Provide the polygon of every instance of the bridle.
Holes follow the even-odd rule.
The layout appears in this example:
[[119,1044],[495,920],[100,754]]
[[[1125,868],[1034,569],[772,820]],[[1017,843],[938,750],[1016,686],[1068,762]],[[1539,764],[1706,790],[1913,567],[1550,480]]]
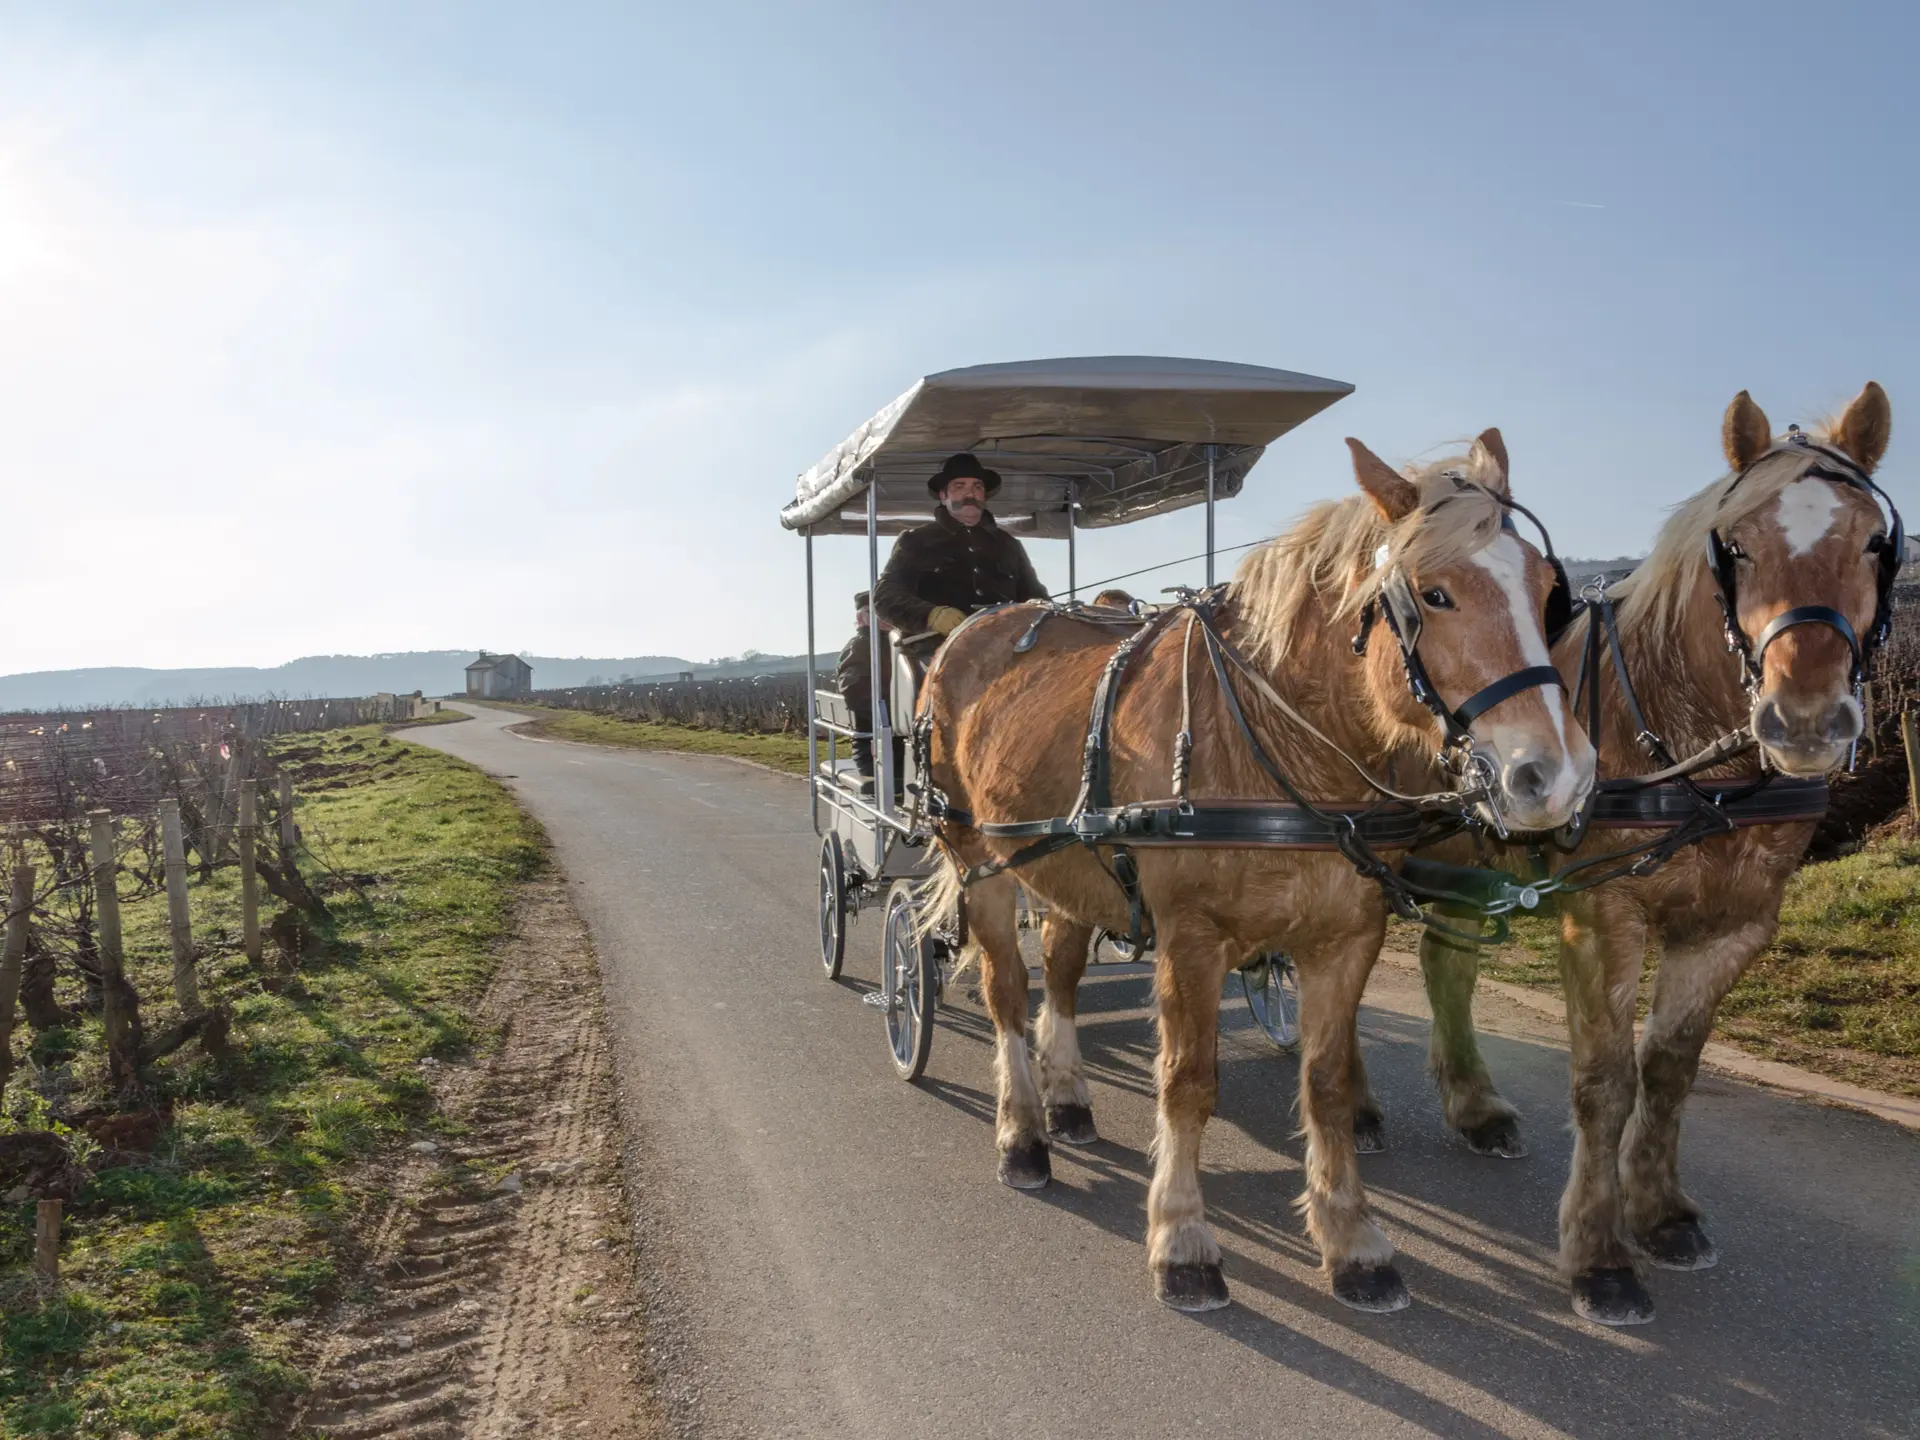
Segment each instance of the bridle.
[[[1488,761],[1476,752],[1470,726],[1479,717],[1508,700],[1531,689],[1555,686],[1566,689],[1564,678],[1553,665],[1526,666],[1490,683],[1456,706],[1448,707],[1431,678],[1417,647],[1425,613],[1408,576],[1398,564],[1390,564],[1388,546],[1382,545],[1375,553],[1375,569],[1379,576],[1376,593],[1362,605],[1359,630],[1352,642],[1353,653],[1364,657],[1375,618],[1383,619],[1397,643],[1411,696],[1439,720],[1445,737],[1438,752],[1443,767],[1489,798],[1497,795],[1497,780]],[[1554,550],[1547,529],[1530,510],[1507,497],[1448,472],[1459,490],[1480,490],[1501,506],[1503,531],[1518,534],[1511,517],[1515,510],[1527,517],[1541,534],[1543,553],[1556,577],[1547,607],[1547,633],[1553,636],[1556,608],[1565,615],[1561,624],[1570,623],[1572,600],[1565,569]],[[1453,496],[1439,500],[1432,508],[1447,504]]]
[[1763,680],[1764,655],[1769,645],[1788,629],[1807,624],[1823,625],[1837,632],[1848,645],[1851,658],[1850,681],[1856,692],[1869,676],[1873,657],[1889,636],[1892,627],[1893,587],[1904,562],[1905,538],[1903,519],[1890,497],[1857,463],[1840,451],[1813,441],[1796,426],[1789,426],[1788,437],[1745,466],[1721,495],[1721,505],[1758,465],[1782,453],[1812,452],[1819,458],[1798,478],[1822,480],[1861,491],[1884,507],[1889,519],[1886,531],[1869,539],[1866,552],[1876,554],[1876,609],[1864,643],[1844,613],[1827,605],[1802,605],[1787,609],[1768,623],[1757,637],[1749,637],[1739,621],[1736,562],[1747,556],[1736,543],[1723,538],[1717,526],[1707,532],[1707,561],[1724,619],[1728,650],[1740,656],[1745,687],[1756,700]]

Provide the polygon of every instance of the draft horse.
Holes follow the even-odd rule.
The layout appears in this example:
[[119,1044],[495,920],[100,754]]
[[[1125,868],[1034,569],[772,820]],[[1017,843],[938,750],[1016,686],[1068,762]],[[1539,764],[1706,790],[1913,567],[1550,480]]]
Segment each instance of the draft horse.
[[[1564,824],[1591,787],[1594,756],[1548,666],[1541,611],[1553,578],[1543,556],[1510,526],[1506,447],[1489,429],[1464,457],[1403,475],[1349,439],[1360,495],[1325,504],[1244,560],[1231,584],[1163,612],[1117,657],[1111,626],[1030,605],[987,612],[960,628],[934,660],[922,691],[920,719],[946,858],[927,895],[933,923],[963,919],[996,1033],[999,1178],[1018,1189],[1049,1182],[1048,1136],[1074,1144],[1096,1139],[1075,1027],[1075,996],[1094,929],[1152,935],[1159,1037],[1157,1127],[1148,1208],[1148,1259],[1159,1298],[1180,1310],[1207,1310],[1228,1303],[1219,1247],[1205,1220],[1198,1172],[1202,1131],[1215,1103],[1218,1008],[1225,976],[1260,951],[1293,953],[1303,996],[1301,1109],[1307,1138],[1303,1211],[1337,1298],[1359,1309],[1392,1310],[1409,1303],[1388,1240],[1371,1216],[1356,1162],[1355,1111],[1375,1113],[1357,1053],[1357,1007],[1383,938],[1389,908],[1372,850],[1336,853],[1333,833],[1397,833],[1376,848],[1409,844],[1408,809],[1379,813],[1376,782],[1396,755],[1438,783],[1437,741],[1487,817],[1530,830]],[[1086,816],[1089,776],[1113,796],[1142,803],[1178,831],[1186,806],[1226,827],[1274,820],[1265,840],[1127,844],[1031,841],[1034,816]],[[1026,966],[1017,945],[1015,875],[1051,907],[1043,932],[1046,996],[1028,1055]],[[1400,643],[1364,643],[1383,621]],[[1323,820],[1314,834],[1301,800]]]
[[[1744,390],[1726,410],[1721,436],[1730,472],[1683,503],[1665,524],[1646,562],[1593,605],[1555,647],[1555,663],[1594,715],[1602,779],[1582,844],[1559,865],[1577,888],[1559,894],[1562,970],[1570,1028],[1575,1155],[1560,1211],[1561,1259],[1577,1314],[1613,1326],[1651,1321],[1654,1303],[1637,1269],[1640,1256],[1665,1269],[1704,1270],[1718,1260],[1698,1207],[1678,1182],[1681,1114],[1720,1000],[1775,934],[1784,885],[1801,861],[1827,797],[1822,777],[1846,761],[1864,725],[1856,691],[1891,622],[1891,592],[1905,543],[1898,513],[1871,479],[1890,441],[1890,404],[1881,386],[1870,382],[1840,418],[1810,437],[1795,429],[1780,438]],[[1420,956],[1434,1015],[1430,1060],[1446,1117],[1480,1153],[1523,1154],[1514,1108],[1497,1092],[1476,1043],[1471,1014],[1477,952],[1429,933]],[[1633,1029],[1643,964],[1651,947],[1660,958],[1636,1064]],[[1724,750],[1737,757],[1655,786],[1634,778]]]

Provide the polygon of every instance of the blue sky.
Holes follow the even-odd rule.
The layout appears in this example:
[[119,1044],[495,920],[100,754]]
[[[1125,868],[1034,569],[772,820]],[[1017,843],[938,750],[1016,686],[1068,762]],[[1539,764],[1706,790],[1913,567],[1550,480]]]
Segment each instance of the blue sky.
[[[1897,410],[1887,480],[1906,498],[1905,405],[1916,402],[1916,19],[1904,6],[1130,5],[448,5],[0,6],[0,484],[8,509],[3,672],[87,664],[275,663],[300,654],[475,646],[577,655],[799,649],[801,544],[774,521],[798,471],[923,372],[1048,354],[1161,353],[1279,365],[1353,381],[1358,393],[1277,445],[1220,520],[1225,545],[1272,533],[1312,500],[1347,488],[1346,433],[1399,460],[1498,423],[1514,456],[1514,485],[1575,555],[1639,549],[1666,506],[1719,473],[1718,416],[1744,386],[1780,425],[1830,410],[1876,377]],[[1094,578],[1199,548],[1193,512],[1086,540],[1081,575]],[[822,543],[822,599],[836,618],[864,575],[863,545]],[[1064,579],[1063,546],[1037,544],[1042,576]]]

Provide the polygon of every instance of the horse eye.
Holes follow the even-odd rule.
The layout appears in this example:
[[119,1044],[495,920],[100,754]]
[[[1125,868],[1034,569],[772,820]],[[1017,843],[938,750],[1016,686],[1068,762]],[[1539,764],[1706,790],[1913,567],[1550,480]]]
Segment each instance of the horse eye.
[[1435,587],[1422,592],[1421,597],[1422,602],[1430,608],[1437,610],[1444,610],[1453,608],[1453,603],[1449,595],[1442,589]]

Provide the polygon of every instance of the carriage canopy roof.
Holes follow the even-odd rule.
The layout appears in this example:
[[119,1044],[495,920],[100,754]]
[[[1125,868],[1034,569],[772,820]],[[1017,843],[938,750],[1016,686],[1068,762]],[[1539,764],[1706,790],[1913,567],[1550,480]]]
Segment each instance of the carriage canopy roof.
[[783,526],[816,534],[865,534],[868,487],[876,489],[881,531],[892,534],[926,520],[931,506],[925,482],[951,453],[973,451],[1005,481],[990,504],[999,523],[1016,533],[1061,538],[1072,523],[1085,528],[1119,525],[1205,501],[1208,445],[1214,448],[1216,499],[1236,495],[1267,444],[1353,391],[1350,384],[1300,373],[1243,364],[1175,358],[1119,356],[1025,361],[954,369],[921,379],[799,477],[795,499],[780,511]]

